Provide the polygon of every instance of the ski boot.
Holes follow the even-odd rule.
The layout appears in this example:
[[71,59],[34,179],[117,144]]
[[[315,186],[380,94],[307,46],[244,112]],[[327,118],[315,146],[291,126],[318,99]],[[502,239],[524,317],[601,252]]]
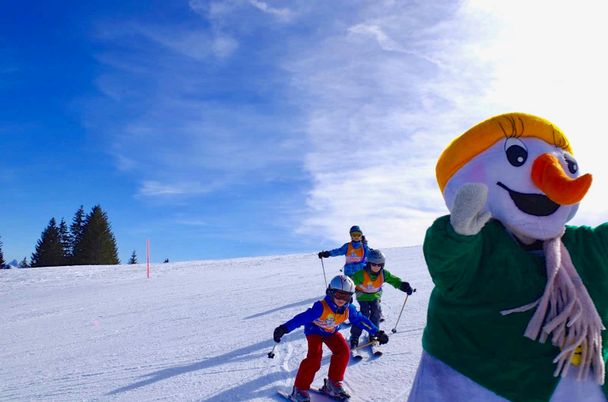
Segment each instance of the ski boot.
[[292,392],[289,396],[290,400],[294,401],[295,402],[309,402],[311,401],[310,397],[309,392],[308,390],[303,390],[299,389],[294,386]]
[[355,361],[360,361],[363,357],[360,353],[360,352],[357,348],[359,343],[358,339],[355,339],[351,337],[350,342],[349,342],[351,358]]
[[335,399],[342,401],[347,401],[351,397],[343,386],[341,382],[334,382],[328,378],[324,379],[324,384],[320,391]]

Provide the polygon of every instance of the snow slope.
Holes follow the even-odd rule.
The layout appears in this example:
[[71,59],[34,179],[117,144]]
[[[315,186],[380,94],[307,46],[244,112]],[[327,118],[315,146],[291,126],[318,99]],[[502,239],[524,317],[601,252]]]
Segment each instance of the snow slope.
[[[266,356],[273,346],[272,333],[275,327],[307,308],[324,295],[325,285],[321,263],[315,254],[225,260],[159,264],[151,266],[151,278],[147,280],[145,265],[62,267],[0,271],[0,401],[44,400],[49,401],[146,401],[163,400],[186,401],[279,401],[275,388],[290,389],[300,361],[306,354],[306,342],[301,328],[285,336],[275,350],[275,359]],[[432,285],[419,247],[384,249],[387,258],[387,269],[411,283],[418,290],[408,300],[395,334],[384,347],[385,355],[349,365],[345,382],[353,394],[352,401],[402,401],[407,398],[421,352],[421,336],[425,321],[428,298]],[[395,325],[405,294],[389,286],[384,289],[383,306],[386,317],[383,328],[388,334]],[[324,259],[327,280],[339,273],[344,257]],[[328,368],[329,358],[325,358],[313,385],[321,385]]]

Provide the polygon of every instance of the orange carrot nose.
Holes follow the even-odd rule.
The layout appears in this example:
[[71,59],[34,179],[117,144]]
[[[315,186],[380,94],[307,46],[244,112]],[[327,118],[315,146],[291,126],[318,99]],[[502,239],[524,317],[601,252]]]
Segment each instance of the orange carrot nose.
[[588,190],[592,181],[592,177],[589,173],[574,179],[566,175],[558,159],[552,154],[545,153],[536,158],[533,164],[531,174],[531,178],[534,183],[548,198],[557,203],[563,205],[572,205],[580,202]]

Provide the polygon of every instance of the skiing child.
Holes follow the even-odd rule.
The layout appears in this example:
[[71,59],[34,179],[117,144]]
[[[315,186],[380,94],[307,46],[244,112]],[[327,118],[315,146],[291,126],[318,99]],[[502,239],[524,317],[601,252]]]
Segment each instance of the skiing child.
[[[356,297],[359,304],[361,313],[370,319],[373,324],[378,328],[381,317],[380,303],[382,294],[382,284],[387,283],[411,296],[413,290],[409,283],[401,280],[399,277],[391,274],[388,270],[384,269],[385,261],[385,256],[379,249],[371,249],[368,254],[367,261],[364,269],[355,273],[352,278],[356,286]],[[352,350],[358,346],[360,336],[363,331],[358,327],[354,326],[351,328],[350,347]]]
[[339,248],[327,251],[322,251],[318,253],[319,259],[343,255],[345,256],[344,274],[350,277],[356,272],[364,268],[366,260],[366,257],[369,251],[367,243],[359,226],[352,226],[349,231],[352,242],[346,243]]
[[273,336],[276,343],[280,342],[282,336],[303,325],[308,344],[308,352],[306,357],[300,364],[290,397],[293,401],[300,402],[310,401],[309,390],[316,373],[320,368],[322,356],[322,347],[324,343],[332,352],[328,374],[321,391],[333,397],[346,400],[350,397],[342,385],[343,378],[350,358],[350,352],[348,344],[339,330],[341,324],[348,318],[353,325],[363,328],[369,333],[371,338],[376,340],[381,344],[388,343],[388,336],[375,325],[366,317],[360,313],[352,303],[352,299],[355,288],[353,281],[345,275],[338,275],[331,280],[326,291],[326,296],[321,300],[314,303],[312,307],[275,328]]

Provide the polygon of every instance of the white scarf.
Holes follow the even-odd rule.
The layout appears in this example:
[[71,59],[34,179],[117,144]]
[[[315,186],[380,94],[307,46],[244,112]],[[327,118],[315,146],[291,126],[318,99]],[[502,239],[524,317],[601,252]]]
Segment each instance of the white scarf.
[[537,339],[543,344],[550,335],[553,346],[559,347],[561,351],[553,361],[557,366],[554,372],[554,376],[565,377],[567,373],[576,350],[580,345],[582,349],[578,379],[586,379],[592,368],[594,379],[600,386],[604,381],[604,363],[602,355],[602,344],[601,331],[605,329],[595,306],[573,264],[569,253],[559,237],[544,241],[543,245],[546,261],[547,281],[543,295],[535,302],[517,308],[501,311],[503,315],[526,311],[538,306],[523,335],[533,340]]

